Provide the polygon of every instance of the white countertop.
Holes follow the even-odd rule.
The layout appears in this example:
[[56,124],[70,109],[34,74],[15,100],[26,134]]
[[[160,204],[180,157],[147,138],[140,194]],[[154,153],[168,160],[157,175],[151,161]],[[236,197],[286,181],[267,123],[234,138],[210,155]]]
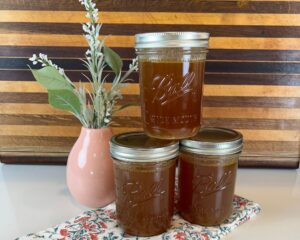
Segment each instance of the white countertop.
[[[23,165],[4,165],[0,163],[0,240],[6,240],[13,239],[31,232],[36,232],[58,224],[75,216],[87,209],[76,204],[70,196],[67,189],[65,181],[65,166],[45,166]],[[237,194],[257,202],[262,206],[262,212],[253,220],[239,227],[227,236],[225,239],[232,240],[256,240],[260,239],[285,240],[300,240],[300,170],[288,170],[250,169],[239,169],[237,182],[236,193]]]

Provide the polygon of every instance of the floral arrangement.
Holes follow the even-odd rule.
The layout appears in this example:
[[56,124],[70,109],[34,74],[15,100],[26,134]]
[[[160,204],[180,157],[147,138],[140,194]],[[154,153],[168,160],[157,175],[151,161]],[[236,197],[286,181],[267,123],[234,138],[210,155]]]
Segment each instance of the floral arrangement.
[[[105,40],[99,40],[101,24],[98,24],[98,10],[95,3],[91,0],[78,0],[86,9],[86,16],[89,20],[89,22],[82,24],[84,35],[89,47],[85,54],[86,59],[82,60],[85,67],[89,70],[90,76],[84,75],[91,85],[90,91],[80,82],[77,86],[69,79],[64,70],[48,59],[47,55],[41,53],[38,55],[34,54],[29,60],[32,61],[33,65],[39,64],[43,67],[37,70],[31,69],[36,81],[38,82],[48,90],[48,101],[53,107],[71,112],[82,124],[85,128],[100,128],[109,126],[112,121],[112,114],[128,105],[124,105],[117,110],[115,106],[116,101],[122,97],[120,89],[125,86],[129,76],[132,72],[137,70],[137,60],[134,59],[127,72],[122,75],[122,68],[123,64],[119,55],[110,48],[105,45]],[[104,75],[104,70],[107,66],[114,72],[114,78],[109,88],[105,85],[108,74]]]

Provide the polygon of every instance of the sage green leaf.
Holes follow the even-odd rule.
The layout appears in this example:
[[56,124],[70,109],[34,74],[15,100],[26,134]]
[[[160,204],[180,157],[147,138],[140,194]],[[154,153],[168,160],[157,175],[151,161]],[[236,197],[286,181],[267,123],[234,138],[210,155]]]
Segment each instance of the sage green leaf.
[[105,61],[110,67],[116,75],[120,75],[119,74],[122,69],[123,63],[119,55],[114,51],[110,48],[106,46],[103,46],[103,51],[105,59]]
[[65,89],[72,90],[73,88],[71,84],[63,77],[55,67],[50,66],[46,66],[46,67],[36,70],[31,69],[31,71],[37,82],[38,82],[47,89],[50,90],[60,90]]
[[48,93],[48,100],[50,104],[51,105],[55,108],[63,110],[66,110],[71,112],[77,116],[81,115],[80,114],[80,102],[76,94],[71,90],[63,89],[65,90],[49,90]]

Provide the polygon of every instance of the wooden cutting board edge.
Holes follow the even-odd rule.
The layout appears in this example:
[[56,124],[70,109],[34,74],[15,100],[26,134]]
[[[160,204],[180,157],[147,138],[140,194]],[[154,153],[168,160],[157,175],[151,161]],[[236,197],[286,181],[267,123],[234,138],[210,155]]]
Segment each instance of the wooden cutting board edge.
[[[67,161],[68,152],[46,152],[12,151],[0,151],[0,162],[7,164],[30,164],[53,165],[65,165]],[[241,156],[239,160],[239,167],[244,168],[284,168],[295,169],[299,168],[299,157],[291,156],[273,157],[275,156]]]

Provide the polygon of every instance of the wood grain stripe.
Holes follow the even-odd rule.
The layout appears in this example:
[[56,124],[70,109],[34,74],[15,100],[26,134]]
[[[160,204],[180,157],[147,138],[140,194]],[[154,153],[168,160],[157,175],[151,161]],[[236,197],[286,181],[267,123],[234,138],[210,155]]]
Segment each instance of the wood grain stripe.
[[[300,11],[299,1],[291,0],[243,0],[235,1],[229,0],[201,1],[197,1],[183,0],[179,1],[175,0],[162,1],[158,0],[141,0],[132,2],[132,0],[114,1],[106,0],[97,1],[97,7],[102,11],[124,11],[125,8],[128,11],[143,11],[148,12],[152,11],[171,12],[181,11],[184,12],[231,12],[260,13],[296,13]],[[77,1],[71,0],[45,0],[41,2],[40,0],[24,0],[20,2],[19,0],[2,0],[1,9],[8,10],[54,10],[62,11],[62,10],[82,11],[82,6]]]
[[67,155],[65,152],[64,156],[58,156],[61,154],[52,154],[52,156],[41,156],[41,154],[37,156],[37,155],[22,153],[16,153],[13,155],[8,155],[4,154],[6,153],[0,152],[0,162],[6,164],[34,164],[53,165],[65,165],[67,162]]
[[14,92],[8,92],[4,93],[1,93],[0,96],[0,103],[48,103],[48,94],[46,93],[17,93],[17,94]]
[[[1,93],[0,96],[0,103],[48,103],[48,94],[46,93],[25,93],[21,92],[19,93],[10,92],[6,93]],[[132,95],[128,94],[130,95],[123,95],[123,98],[118,100],[118,104],[125,104],[129,102],[134,103],[139,103],[141,98],[137,95]]]
[[[18,125],[0,125],[0,136],[8,136],[12,135],[17,136],[56,136],[60,137],[65,136],[70,137],[74,137],[78,136],[80,131],[80,127],[72,126],[38,126],[40,125],[32,126],[26,125],[22,126]],[[243,133],[244,139],[254,141],[252,140],[261,141],[299,141],[300,131],[280,130],[258,130],[238,129]],[[119,128],[114,128],[114,132],[116,133],[132,131],[138,131],[142,128],[121,128],[117,127]]]
[[209,118],[235,118],[258,119],[299,119],[300,113],[300,109],[292,108],[294,109],[280,108],[261,108],[257,107],[257,108],[235,107],[230,107],[232,108],[226,107],[206,107],[208,108],[204,108],[203,113],[204,117]]
[[[61,116],[62,115],[70,115],[70,113],[56,109],[52,107],[48,104],[33,104],[35,103],[29,104],[25,103],[21,104],[9,103],[0,103],[0,114],[28,114],[53,115],[57,115]],[[123,116],[140,117],[140,107],[138,106],[133,106],[122,110],[115,113],[114,116]]]
[[[21,92],[19,93],[26,92],[46,92],[48,91],[39,84],[39,83],[31,81],[0,81],[0,92]],[[124,94],[139,94],[139,84],[128,84],[128,86],[126,86],[121,89],[121,93]],[[89,83],[83,83],[81,84],[87,88],[85,89],[91,90],[91,87]],[[104,84],[104,87],[110,89],[111,85],[111,83],[108,83]],[[79,86],[79,83],[75,83],[75,85]]]
[[252,156],[241,156],[239,160],[238,167],[241,168],[276,168],[283,169],[281,168],[288,169],[295,169],[299,168],[299,157],[282,157],[266,156],[262,157]]
[[[278,73],[220,73],[206,72],[204,80],[205,84],[211,84],[234,85],[238,85],[242,84],[247,85],[260,85],[295,86],[300,86],[300,74]],[[27,82],[31,81],[35,81],[32,74],[29,70],[8,70],[0,70],[0,81],[23,81]],[[77,71],[67,70],[66,73],[70,79],[75,82],[81,81],[82,82],[87,82],[87,80],[83,77],[82,73],[89,75],[87,71]],[[138,73],[136,72],[130,76],[130,83],[138,83],[139,79]],[[110,74],[107,79],[107,82],[112,82],[114,75]],[[104,72],[104,74],[108,74],[112,72]]]
[[299,39],[295,38],[255,38],[231,38],[219,37],[215,37],[210,39],[210,48],[213,49],[246,49],[269,50],[298,50],[299,48]]
[[300,59],[300,55],[299,51],[291,50],[254,50],[242,49],[238,50],[230,49],[212,49],[208,52],[207,59],[218,60],[238,60],[259,61],[299,61]]
[[[210,49],[246,49],[269,50],[300,50],[300,43],[299,39],[295,38],[251,38],[253,39],[237,37],[235,38],[225,37],[212,37],[210,40]],[[40,35],[28,34],[0,34],[0,45],[15,46],[15,45],[24,46],[70,46],[81,47],[86,46],[85,39],[80,35],[47,34]],[[131,36],[109,36],[106,40],[107,45],[113,47],[134,47],[134,38]]]
[[80,126],[80,123],[74,116],[70,115],[52,115],[30,114],[17,114],[11,115],[5,114],[1,114],[0,117],[0,125],[33,125],[52,126],[50,125],[59,126]]
[[[192,13],[174,12],[170,13],[160,12],[101,12],[100,15],[101,23],[106,24],[167,24],[206,25],[237,25],[272,26],[300,26],[300,14],[261,14],[231,13]],[[63,11],[58,12],[54,11],[14,11],[0,10],[0,22],[22,22],[65,23],[79,23],[86,22],[85,12]]]
[[[35,80],[31,72],[28,67],[28,69],[0,69],[0,80],[7,81],[35,81]],[[80,82],[78,81],[84,82],[88,82],[87,79],[81,74],[84,74],[89,77],[90,75],[88,71],[86,70],[66,70],[65,72],[70,79],[74,82]],[[133,72],[129,77],[130,81],[128,82],[133,83],[137,83],[138,81],[138,72]],[[105,75],[110,75],[106,78],[107,82],[111,82],[114,78],[114,74],[112,74],[112,71],[106,71],[106,70],[102,73]],[[124,72],[121,73],[124,74]]]
[[[228,119],[212,118],[205,118],[203,121],[203,126],[215,126],[227,128],[244,129],[250,129],[273,130],[299,130],[300,123],[300,119],[254,119],[232,118]],[[30,114],[0,114],[0,125],[28,125],[63,126],[80,126],[80,122],[73,116],[69,115],[52,115]],[[119,116],[113,118],[112,127],[142,127],[141,117]]]
[[[213,96],[215,97],[204,96],[203,101],[203,106],[208,107],[249,107],[272,108],[300,108],[300,98],[276,97],[223,97]],[[0,103],[48,103],[48,97],[47,93],[22,93],[6,92],[0,94]],[[129,102],[139,103],[141,98],[137,95],[124,95],[122,99],[118,100],[118,104],[125,104]]]
[[294,62],[290,63],[286,62],[251,62],[238,62],[228,61],[224,62],[216,61],[207,61],[206,66],[206,72],[213,73],[219,72],[224,73],[278,73],[282,74],[283,73],[292,74],[296,73],[296,74],[300,73],[300,62]]
[[[240,0],[236,2],[240,3],[244,3],[245,6],[247,3],[258,2],[270,2],[274,3],[279,2],[287,2],[291,3],[295,2],[299,2],[299,0]],[[215,0],[213,1],[220,2],[226,2],[228,1],[229,2],[233,0]]]
[[[79,135],[81,126],[40,126],[38,125],[34,126],[26,125],[22,126],[16,125],[0,125],[0,135],[3,136],[8,136],[12,135],[17,136],[43,136],[72,137],[76,137]],[[142,129],[140,128],[123,128],[119,127],[113,129],[114,133],[116,134],[124,132],[133,131],[139,131]]]
[[204,88],[204,95],[207,96],[244,96],[273,97],[300,97],[300,87],[296,86],[270,86],[250,85],[205,85]]
[[[215,126],[234,129],[232,128],[239,129],[250,129],[271,130],[292,130],[299,131],[300,121],[299,119],[254,119],[234,118],[230,118],[226,119],[222,118],[206,118],[203,122],[204,127],[205,126]],[[118,119],[121,123],[121,118],[120,120]],[[127,123],[124,123],[124,127],[125,125]]]
[[[300,37],[300,26],[234,26],[206,25],[173,25],[165,24],[157,25],[151,24],[147,25],[141,24],[122,24],[122,28],[117,24],[104,24],[101,29],[101,33],[104,35],[133,35],[137,33],[144,32],[167,31],[190,31],[209,32],[211,37],[258,37],[293,38]],[[4,34],[63,34],[78,35],[82,34],[82,29],[81,24],[77,23],[32,23],[22,22],[18,23],[12,22],[2,22],[0,25],[0,32]]]
[[[9,136],[0,136],[0,151],[21,151],[33,152],[38,145],[40,152],[52,152],[52,151],[57,153],[62,152],[68,152],[76,140],[78,136],[74,137],[64,137],[42,136],[15,136],[13,135]],[[274,141],[262,141],[258,142],[254,141],[245,141],[243,152],[247,155],[251,154],[251,152],[256,151],[257,155],[272,155],[273,152],[280,153],[286,156],[297,156],[299,149],[299,141],[288,141],[284,142]]]
[[[209,73],[270,73],[289,74],[300,74],[300,62],[264,62],[258,61],[259,62],[242,61],[244,62],[236,61],[225,61],[207,60],[205,70]],[[0,58],[0,69],[27,70],[29,65],[36,69],[27,58]],[[80,59],[58,59],[52,58],[53,62],[66,70],[87,70],[83,63]],[[132,61],[130,60],[123,60],[123,66],[122,70],[127,71]],[[106,73],[112,73],[109,67],[105,68]],[[113,80],[113,73],[111,76],[110,80]],[[136,73],[134,77],[139,77]]]
[[245,141],[244,148],[243,146],[243,151],[244,155],[270,156],[275,154],[274,153],[286,156],[296,157],[299,153],[300,146],[298,141],[291,141],[283,142],[285,141],[280,142],[276,141],[262,141],[258,142],[254,141]]
[[68,114],[67,112],[56,109],[47,104],[33,104],[35,103],[30,104],[22,103],[24,104],[5,103],[1,103],[0,106],[0,114],[29,114],[48,115],[54,114],[57,115],[64,115]]
[[[5,45],[7,46],[0,46],[0,57],[12,57],[16,58],[21,57],[27,57],[25,58],[31,57],[34,53],[38,53],[42,52],[47,53],[48,57],[51,58],[65,57],[66,58],[83,58],[85,53],[87,49],[86,47],[76,47],[70,46],[64,47],[38,46],[9,46]],[[121,53],[122,58],[133,58],[134,54],[134,49],[130,48],[118,48],[117,50],[119,54]]]
[[249,97],[251,96],[243,97],[232,97],[212,96],[214,97],[205,96],[204,99],[204,106],[209,107],[228,107],[226,108],[235,107],[249,107],[272,108],[290,108],[288,109],[296,108],[300,108],[300,98],[277,97]]
[[[300,97],[300,86],[282,86],[248,85],[204,85],[204,96],[244,96],[255,97],[253,96],[262,97]],[[37,92],[46,92],[46,90],[36,82],[28,81],[20,81],[16,82],[10,81],[0,81],[0,92]],[[120,91],[124,94],[139,94],[139,84],[133,83],[134,84],[129,84]],[[105,86],[109,88],[112,85],[108,82]],[[88,83],[83,83],[89,90],[89,86],[90,87]]]
[[[158,0],[151,0],[150,2],[146,0],[141,0],[132,2],[132,0],[114,1],[104,0],[97,3],[97,7],[102,11],[124,11],[124,7],[128,11],[143,11],[147,12],[151,11],[170,12],[182,11],[183,12],[236,12],[259,13],[296,13],[300,12],[299,2],[292,0],[249,0],[231,1],[226,0],[218,1],[220,0],[212,1],[196,1],[184,0],[180,1],[174,0],[170,0],[166,2]],[[63,10],[82,11],[82,6],[77,1],[67,0],[61,0],[57,3],[50,0],[45,0],[42,2],[38,0],[24,0],[21,2],[18,0],[1,0],[1,9],[10,10],[49,10],[49,9],[58,11]]]
[[[30,164],[65,165],[67,161],[67,157],[68,153],[62,153],[58,154],[52,153],[42,153],[38,154],[23,152],[18,152],[7,154],[7,152],[0,152],[0,162],[7,164]],[[284,157],[262,156],[264,157],[258,156],[245,156],[242,154],[239,159],[238,166],[240,168],[278,168],[295,169],[299,167],[299,157]]]
[[[203,116],[206,118],[211,118],[218,119],[216,118],[227,119],[291,119],[300,119],[300,108],[264,108],[254,107],[256,108],[248,107],[203,107]],[[53,114],[58,115],[65,115],[68,113],[53,108],[47,104],[36,104],[22,103],[18,104],[14,103],[0,103],[0,114],[22,114],[45,115],[49,115]],[[115,116],[136,117],[141,117],[140,106],[134,106],[122,110],[116,113]]]
[[300,131],[286,130],[253,130],[243,129],[239,129],[239,130],[243,135],[244,139],[246,140],[255,141],[253,140],[260,141],[299,141],[300,137]]
[[39,147],[40,152],[65,152],[69,151],[71,147],[74,143],[76,140],[78,136],[74,137],[68,137],[36,136],[15,136],[11,135],[13,136],[0,136],[0,147],[1,151],[15,151],[17,148],[19,152],[24,152],[26,151],[31,152],[38,147]]
[[[231,49],[211,49],[208,53],[207,60],[233,60],[256,61],[284,61],[288,62],[293,61],[300,61],[300,51],[292,50],[255,50],[241,49],[237,50]],[[20,57],[27,58],[32,56],[32,54],[42,52],[47,53],[49,58],[62,58],[60,59],[69,58],[82,58],[87,48],[81,47],[51,47],[41,46],[43,47],[35,46],[0,46],[0,57],[5,58],[11,57],[18,58]],[[113,48],[123,59],[131,59],[135,57],[135,52],[133,48]],[[0,75],[1,78],[1,72]]]
[[133,24],[137,23],[142,24],[184,24],[188,25],[192,24],[196,25],[200,24],[207,25],[247,25],[270,26],[299,26],[300,15],[296,14],[252,14],[234,13],[236,14],[228,13],[185,13],[179,12],[171,13],[151,12],[153,13],[129,12],[118,12],[116,17],[115,13],[111,12],[102,12],[100,18],[103,23],[114,23],[121,24],[125,23],[129,24]]
[[[279,85],[296,86],[300,86],[300,74],[296,74],[284,73],[280,74],[276,73],[258,73],[260,72],[252,73],[219,73],[207,72],[205,75],[205,84],[223,84],[236,85],[240,84],[247,85]],[[1,71],[0,74],[1,76]]]
[[[0,125],[30,125],[53,126],[81,126],[81,124],[74,116],[70,115],[46,115],[28,114],[24,114],[12,115],[0,114]],[[141,128],[142,126],[140,117],[129,117],[123,116],[119,117],[114,115],[113,121],[111,127],[137,127]]]

